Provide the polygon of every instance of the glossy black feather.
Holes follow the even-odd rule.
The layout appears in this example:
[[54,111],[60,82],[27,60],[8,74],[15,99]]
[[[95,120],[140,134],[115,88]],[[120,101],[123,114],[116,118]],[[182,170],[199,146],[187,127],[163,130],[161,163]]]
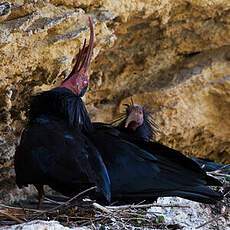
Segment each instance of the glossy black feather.
[[64,120],[69,127],[81,128],[82,130],[87,131],[91,128],[91,122],[88,113],[82,100],[80,96],[77,96],[69,90],[65,88],[54,88],[54,89],[44,92],[32,97],[30,105],[29,118],[29,125],[35,119],[41,115],[51,115],[58,118]]
[[195,157],[191,157],[191,159],[195,161],[196,163],[200,165],[201,168],[208,172],[209,172],[222,169],[223,168],[228,169],[229,173],[230,171],[230,165],[226,165],[219,163],[217,163],[211,160],[207,159],[199,158]]
[[205,203],[214,203],[222,198],[221,194],[210,189],[207,185],[218,183],[209,179],[205,172],[194,162],[179,152],[178,152],[160,144],[152,142],[148,142],[144,140],[140,141],[135,134],[134,139],[129,133],[125,133],[121,127],[114,127],[100,123],[94,123],[94,132],[91,137],[93,142],[101,154],[107,168],[109,176],[110,176],[112,197],[114,199],[134,201],[139,200],[152,200],[160,196],[178,196],[192,200]]
[[110,180],[106,168],[98,151],[84,133],[89,132],[91,125],[88,115],[81,98],[75,95],[69,90],[62,88],[57,88],[34,97],[32,101],[28,125],[23,133],[20,144],[17,148],[15,155],[16,182],[19,187],[29,184],[46,184],[58,191],[66,195],[70,195],[86,188],[92,185],[96,185],[99,192],[104,195],[109,202],[110,198]]

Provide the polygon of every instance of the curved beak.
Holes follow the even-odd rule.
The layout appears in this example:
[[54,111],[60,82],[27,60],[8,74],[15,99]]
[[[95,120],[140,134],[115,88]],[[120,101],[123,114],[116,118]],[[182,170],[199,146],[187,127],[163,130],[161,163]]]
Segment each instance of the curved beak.
[[134,130],[143,124],[144,120],[143,115],[144,114],[139,112],[141,111],[135,110],[134,110],[130,112],[126,120],[125,124],[125,128],[128,128],[129,127]]
[[74,66],[71,72],[67,78],[64,81],[68,80],[71,76],[78,74],[79,72],[86,73],[89,67],[93,52],[94,42],[94,29],[93,22],[91,17],[89,17],[88,20],[89,20],[90,36],[89,43],[87,47],[86,44],[86,38],[84,41],[83,47],[79,51],[75,58],[76,61]]
[[86,71],[87,71],[88,67],[89,67],[93,52],[94,40],[94,31],[93,22],[91,17],[88,18],[89,22],[90,32],[90,37],[89,44],[85,49],[85,53],[84,58],[80,67],[79,72],[82,69]]

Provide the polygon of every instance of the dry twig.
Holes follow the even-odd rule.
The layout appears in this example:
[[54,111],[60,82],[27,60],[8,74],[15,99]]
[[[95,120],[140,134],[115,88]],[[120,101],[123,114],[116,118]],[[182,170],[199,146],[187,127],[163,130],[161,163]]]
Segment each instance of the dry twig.
[[125,209],[142,208],[158,207],[162,207],[167,208],[167,207],[174,208],[190,208],[189,206],[177,205],[164,205],[160,204],[162,205],[156,204],[142,204],[140,205],[129,205],[113,206],[106,206],[107,209],[111,209],[115,210],[114,209],[118,210]]
[[195,229],[199,229],[205,226],[206,225],[218,220],[220,217],[224,216],[229,213],[229,211],[227,208],[225,212],[221,214],[206,222],[196,227]]
[[0,213],[5,216],[12,220],[18,222],[16,223],[22,224],[23,222],[23,221],[11,214],[4,211],[0,210]]
[[45,214],[50,213],[67,206],[74,200],[75,200],[81,196],[87,193],[88,192],[93,190],[97,188],[96,187],[97,186],[92,187],[81,192],[75,196],[63,203],[55,207],[48,210],[44,211],[41,213],[37,215],[30,219],[30,221],[35,219]]

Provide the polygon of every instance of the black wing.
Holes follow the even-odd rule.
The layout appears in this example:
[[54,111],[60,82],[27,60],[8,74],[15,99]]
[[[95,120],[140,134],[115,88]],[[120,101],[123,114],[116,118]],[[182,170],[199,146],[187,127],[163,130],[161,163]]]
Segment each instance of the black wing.
[[137,141],[136,144],[140,147],[144,149],[152,154],[164,163],[165,167],[178,169],[180,172],[184,171],[185,175],[187,173],[186,172],[192,175],[197,178],[201,178],[203,182],[208,185],[213,186],[218,186],[222,185],[220,181],[214,178],[207,175],[205,171],[201,168],[199,164],[193,160],[187,157],[178,151],[168,147],[160,143],[154,142]]
[[100,152],[105,163],[111,180],[112,197],[127,198],[131,200],[134,198],[147,199],[160,196],[179,196],[200,202],[211,203],[222,198],[220,194],[211,190],[207,185],[207,181],[206,174],[202,171],[198,165],[186,157],[179,153],[174,154],[174,159],[167,151],[165,155],[163,150],[155,154],[157,150],[154,145],[154,152],[151,145],[150,147],[147,142],[144,144],[133,143],[123,137],[123,136],[117,129],[101,124],[94,124],[95,130],[92,140]]
[[227,172],[227,170],[230,171],[230,165],[220,164],[222,163],[217,163],[211,160],[207,159],[199,158],[195,157],[191,157],[192,160],[196,162],[196,163],[200,165],[200,167],[206,171],[207,172],[209,172],[217,170],[225,169]]
[[16,151],[15,158],[16,181],[19,186],[29,184],[47,184],[60,192],[67,194],[73,193],[79,190],[79,187],[84,188],[84,185],[95,184],[100,192],[105,196],[108,201],[110,200],[110,180],[105,166],[101,157],[97,150],[90,141],[81,131],[70,129],[62,120],[46,116],[40,116],[28,127],[25,130],[22,136],[21,142]]

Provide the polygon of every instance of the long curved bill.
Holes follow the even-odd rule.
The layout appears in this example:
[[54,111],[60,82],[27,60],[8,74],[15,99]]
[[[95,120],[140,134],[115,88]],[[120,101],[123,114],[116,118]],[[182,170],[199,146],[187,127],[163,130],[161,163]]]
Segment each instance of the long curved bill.
[[125,128],[128,128],[130,124],[132,128],[133,129],[135,130],[135,129],[143,124],[144,120],[143,108],[141,106],[137,105],[133,105],[131,106],[130,107],[130,111],[125,122]]
[[138,119],[137,115],[133,112],[131,112],[128,116],[125,123],[125,128],[129,128],[128,127],[131,122],[136,122],[137,118]]
[[93,52],[94,42],[94,29],[93,22],[91,17],[89,17],[88,20],[89,20],[90,36],[89,43],[87,47],[86,44],[86,38],[84,41],[83,47],[81,48],[76,56],[75,60],[76,60],[75,64],[71,72],[68,76],[64,81],[68,80],[71,76],[80,72],[82,73],[86,73],[88,70],[92,56]]

